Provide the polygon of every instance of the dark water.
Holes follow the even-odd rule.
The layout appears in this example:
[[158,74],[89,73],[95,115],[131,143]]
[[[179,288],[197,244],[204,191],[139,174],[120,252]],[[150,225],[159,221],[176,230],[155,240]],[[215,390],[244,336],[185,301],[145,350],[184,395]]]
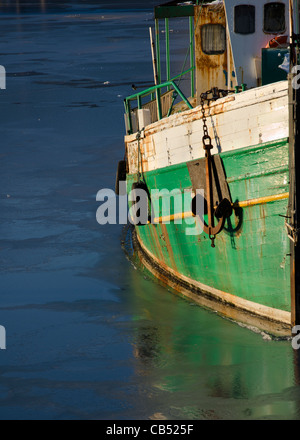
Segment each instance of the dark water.
[[[116,162],[123,157],[123,98],[132,92],[131,83],[141,86],[152,82],[148,27],[152,22],[152,7],[156,2],[132,0],[115,2],[87,1],[78,2],[52,1],[5,1],[0,3],[0,62],[7,70],[7,90],[0,90],[1,169],[0,182],[0,322],[7,330],[7,350],[0,350],[0,419],[119,419],[300,419],[299,355],[292,349],[290,341],[274,341],[200,308],[151,281],[127,259],[121,247],[122,226],[99,226],[96,221],[96,193],[103,188],[114,188]],[[181,37],[173,31],[175,42],[182,44]]]

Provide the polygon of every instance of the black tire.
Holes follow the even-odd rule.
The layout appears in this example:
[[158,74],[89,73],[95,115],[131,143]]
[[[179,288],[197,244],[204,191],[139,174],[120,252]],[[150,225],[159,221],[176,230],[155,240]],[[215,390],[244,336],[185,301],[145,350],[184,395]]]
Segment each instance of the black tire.
[[[116,174],[115,191],[116,195],[120,195],[119,186],[120,182],[122,181],[126,181],[126,173],[127,175],[126,168],[126,161],[124,160],[122,160],[118,162],[117,172]],[[120,194],[123,195],[125,194]]]
[[[145,182],[141,181],[137,182],[134,182],[132,185],[132,191],[137,190],[135,189],[140,189],[144,190],[147,194],[148,198],[149,196],[149,191],[147,186]],[[149,215],[149,206],[148,209],[148,213],[147,220],[144,221],[146,222],[136,222],[135,225],[138,226],[142,226],[147,224],[148,223]]]

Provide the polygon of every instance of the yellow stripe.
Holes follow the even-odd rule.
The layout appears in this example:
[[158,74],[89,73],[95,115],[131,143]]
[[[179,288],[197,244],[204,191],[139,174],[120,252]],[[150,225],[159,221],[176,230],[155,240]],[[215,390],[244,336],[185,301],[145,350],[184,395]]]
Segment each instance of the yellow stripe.
[[282,194],[276,195],[259,198],[249,200],[235,203],[234,202],[233,207],[245,207],[257,205],[261,204],[268,203],[280,200],[286,199],[289,197],[289,193],[284,193]]
[[165,223],[171,221],[175,221],[175,220],[193,217],[194,215],[190,210],[189,212],[179,213],[168,216],[166,216],[158,217],[154,218],[154,223]]
[[[238,202],[232,204],[233,208],[237,208],[240,207],[240,208],[253,206],[262,204],[269,203],[280,200],[286,199],[289,197],[289,193],[284,193],[276,195],[259,198],[252,199],[244,201]],[[190,218],[194,216],[194,215],[190,210],[189,212],[179,213],[168,216],[166,216],[158,217],[154,218],[154,223],[166,223],[172,221],[178,220],[179,219]]]

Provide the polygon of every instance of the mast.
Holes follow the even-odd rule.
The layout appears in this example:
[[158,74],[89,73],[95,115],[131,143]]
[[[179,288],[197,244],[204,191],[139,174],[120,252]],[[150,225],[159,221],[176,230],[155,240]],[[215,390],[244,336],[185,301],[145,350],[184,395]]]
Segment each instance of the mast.
[[300,142],[300,88],[294,80],[294,75],[298,73],[298,36],[295,31],[299,29],[298,0],[289,0],[290,42],[290,74],[288,75],[289,93],[289,174],[290,180],[288,217],[286,224],[290,241],[290,274],[291,296],[291,321],[292,327],[300,324],[300,242],[298,237],[300,224]]

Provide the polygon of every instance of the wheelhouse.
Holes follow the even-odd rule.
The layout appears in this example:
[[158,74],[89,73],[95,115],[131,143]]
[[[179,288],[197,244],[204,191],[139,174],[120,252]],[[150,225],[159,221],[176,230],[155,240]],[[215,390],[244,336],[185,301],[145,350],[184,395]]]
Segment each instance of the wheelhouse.
[[[293,18],[289,13],[289,0],[272,1],[268,0],[217,0],[209,3],[199,0],[182,2],[172,1],[155,8],[155,41],[153,41],[153,63],[155,82],[154,86],[142,92],[136,93],[125,100],[125,118],[127,135],[133,133],[150,124],[170,115],[200,105],[200,95],[213,88],[217,88],[232,93],[287,79],[289,68],[289,45]],[[176,77],[171,77],[171,65],[170,42],[171,36],[169,20],[185,17],[189,23],[189,35],[188,52],[181,71]],[[180,83],[183,77],[188,78],[190,82],[189,90],[183,93]],[[293,12],[298,16],[298,11]],[[133,101],[137,104],[134,108]]]

